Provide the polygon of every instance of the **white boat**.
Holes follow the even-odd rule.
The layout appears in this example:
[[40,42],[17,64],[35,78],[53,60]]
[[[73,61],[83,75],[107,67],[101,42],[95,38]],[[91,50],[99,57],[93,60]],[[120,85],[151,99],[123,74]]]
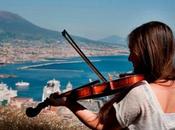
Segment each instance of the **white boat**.
[[30,83],[22,81],[18,82],[15,84],[17,87],[27,87],[31,84]]

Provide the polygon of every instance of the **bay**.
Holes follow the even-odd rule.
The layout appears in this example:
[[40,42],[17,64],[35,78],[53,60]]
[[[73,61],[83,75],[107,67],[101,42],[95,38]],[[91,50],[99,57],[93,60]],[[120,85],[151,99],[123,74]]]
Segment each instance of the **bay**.
[[[32,62],[25,62],[21,63],[9,64],[0,67],[0,72],[1,74],[5,74],[16,75],[16,77],[12,78],[5,78],[0,79],[2,83],[3,82],[13,89],[18,90],[18,97],[30,97],[34,99],[35,100],[40,101],[42,97],[42,94],[43,88],[46,84],[48,80],[50,80],[55,79],[60,81],[62,91],[66,86],[68,82],[71,82],[74,88],[76,88],[85,84],[89,83],[89,79],[95,80],[99,80],[98,76],[94,73],[86,63],[79,57],[74,57],[76,58],[69,58],[51,59],[47,59],[43,61]],[[128,56],[124,55],[120,55],[116,56],[105,56],[91,57],[89,58],[91,61],[107,80],[109,79],[108,75],[109,73],[113,75],[120,73],[125,73],[129,71],[132,71],[132,65],[128,60]],[[21,81],[29,82],[31,86],[24,88],[19,88],[15,86],[15,83]]]

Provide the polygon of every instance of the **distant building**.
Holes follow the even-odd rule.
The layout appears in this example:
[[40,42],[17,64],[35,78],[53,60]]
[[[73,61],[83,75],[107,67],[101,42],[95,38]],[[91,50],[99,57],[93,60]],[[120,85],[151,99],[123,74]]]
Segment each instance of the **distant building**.
[[[55,92],[57,92],[61,93],[60,86],[61,88],[60,81],[53,79],[54,80],[49,80],[46,85],[47,86],[44,86],[43,90],[42,101],[44,101],[47,97],[51,96],[49,95]],[[57,107],[50,106],[45,109],[42,109],[44,110],[42,111],[47,113],[48,110],[54,112],[58,111],[57,110]]]
[[33,101],[33,98],[26,98],[14,97],[16,98],[12,98],[10,104],[9,105],[15,108],[21,109],[24,110],[29,107],[34,106],[36,106],[36,102]]
[[6,84],[2,82],[0,84],[0,105],[4,106],[9,104],[12,98],[17,96],[17,90],[13,90],[10,88],[9,90],[7,85],[8,84]]
[[73,89],[73,86],[70,81],[69,81],[67,85],[66,84],[66,88],[61,92],[63,93],[69,91]]
[[49,80],[46,85],[47,86],[44,86],[43,90],[42,101],[44,101],[47,97],[51,96],[49,95],[55,92],[57,92],[61,93],[60,87],[61,85],[60,86],[60,81],[53,79],[54,80]]

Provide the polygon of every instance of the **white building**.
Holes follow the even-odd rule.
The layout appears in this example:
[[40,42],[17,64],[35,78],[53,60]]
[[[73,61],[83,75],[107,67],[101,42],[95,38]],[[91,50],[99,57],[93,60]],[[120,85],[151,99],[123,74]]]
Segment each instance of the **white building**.
[[7,85],[8,84],[6,84],[2,82],[0,84],[0,105],[5,105],[10,103],[11,98],[18,96],[17,95],[17,90],[13,90],[10,88],[9,90]]
[[61,85],[60,86],[60,81],[53,79],[54,80],[49,80],[46,85],[47,86],[44,86],[43,90],[42,101],[44,101],[47,97],[51,96],[49,95],[55,92],[57,92],[61,93],[60,87]]
[[23,110],[27,108],[35,105],[36,104],[33,100],[33,98],[29,98],[15,97],[16,98],[12,98],[10,104],[11,107],[21,109]]
[[66,88],[61,92],[63,93],[69,91],[73,89],[73,86],[70,81],[69,81],[67,85],[66,84]]

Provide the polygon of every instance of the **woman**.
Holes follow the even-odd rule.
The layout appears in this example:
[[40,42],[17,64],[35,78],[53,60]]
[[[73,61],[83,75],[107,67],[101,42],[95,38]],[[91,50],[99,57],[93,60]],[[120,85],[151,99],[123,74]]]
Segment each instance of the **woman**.
[[58,106],[65,106],[69,108],[81,121],[91,129],[104,130],[109,130],[125,128],[133,130],[169,130],[175,129],[175,69],[173,66],[173,60],[175,48],[173,34],[170,28],[165,24],[157,21],[153,21],[142,25],[138,27],[131,32],[128,37],[129,41],[129,46],[130,52],[129,59],[133,64],[135,74],[143,74],[146,79],[134,85],[136,86],[126,94],[123,98],[119,100],[117,96],[116,96],[103,106],[98,114],[92,112],[88,110],[84,107],[75,101],[71,101],[68,98],[64,97],[60,99],[54,99],[54,94],[51,95],[49,99],[51,105]]

